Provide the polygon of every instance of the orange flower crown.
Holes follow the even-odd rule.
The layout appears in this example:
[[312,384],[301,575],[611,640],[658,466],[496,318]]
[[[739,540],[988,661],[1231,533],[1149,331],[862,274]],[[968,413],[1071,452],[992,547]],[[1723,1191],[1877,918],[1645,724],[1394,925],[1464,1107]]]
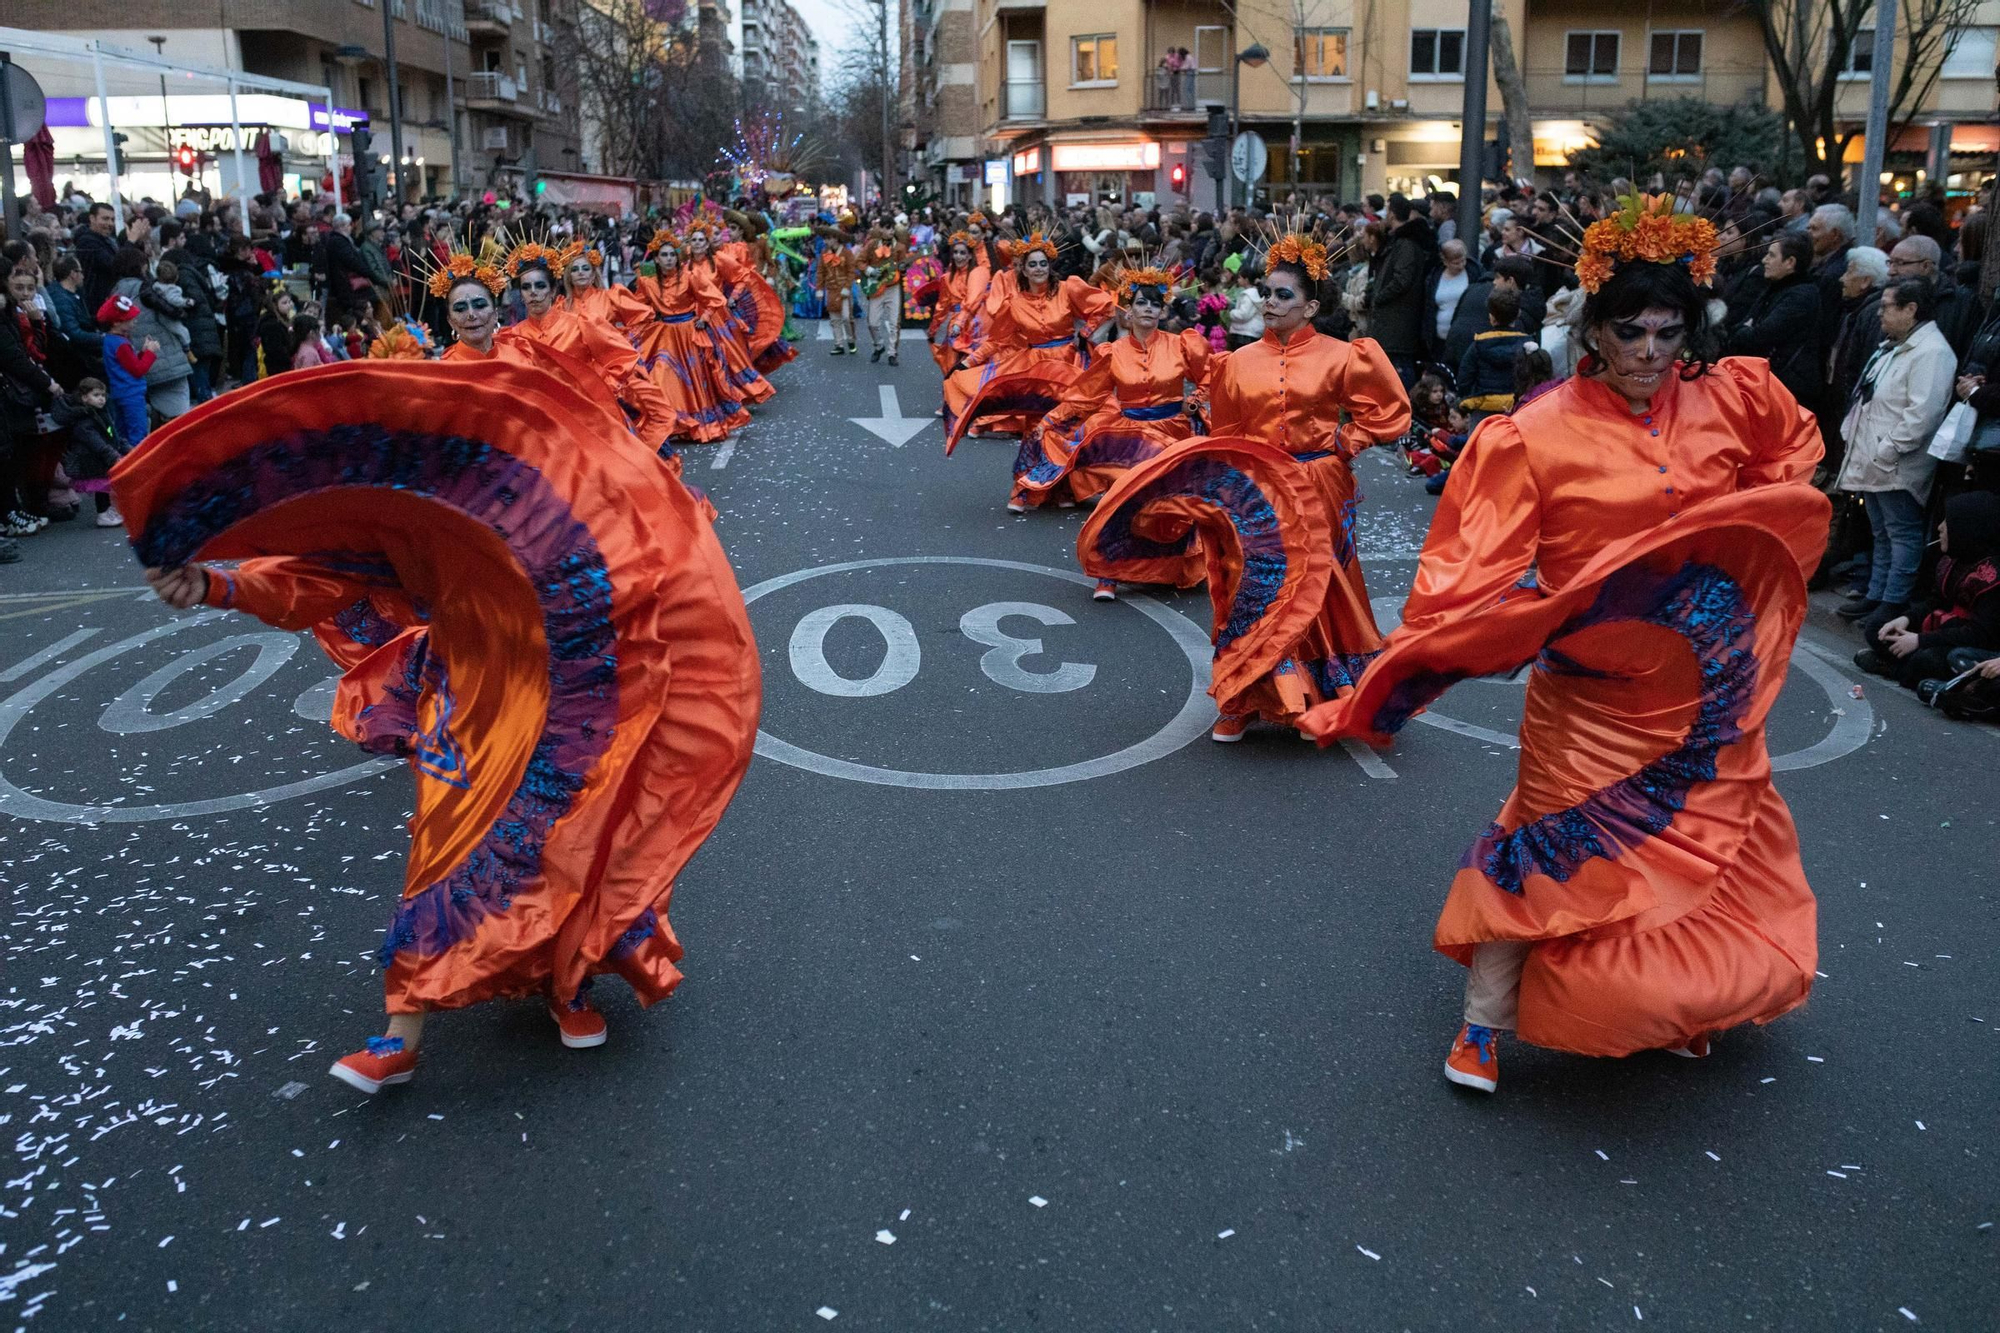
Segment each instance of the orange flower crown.
[[563,271],[565,251],[534,240],[524,240],[512,246],[502,262],[501,267],[509,281],[517,281],[524,270],[538,264],[546,264],[553,274]]
[[1715,252],[1719,239],[1715,225],[1705,217],[1675,211],[1675,196],[1634,194],[1620,197],[1621,211],[1595,222],[1585,230],[1576,270],[1582,289],[1594,295],[1622,264],[1629,262],[1684,263],[1696,285],[1711,285],[1716,273]]
[[454,247],[442,264],[430,263],[426,283],[427,288],[433,297],[442,300],[449,296],[451,288],[462,280],[471,279],[483,284],[496,299],[504,295],[508,281],[507,275],[494,266],[479,263],[471,253]]
[[404,320],[397,320],[368,348],[368,357],[376,359],[420,360],[429,358],[434,349],[428,333],[420,326]]
[[1024,262],[1028,256],[1039,251],[1047,257],[1052,264],[1060,257],[1058,244],[1042,232],[1036,231],[1025,240],[1017,243],[1012,249],[1011,258],[1016,261]]
[[663,227],[656,230],[646,245],[644,253],[648,257],[655,255],[659,250],[670,247],[678,252],[685,250],[685,242],[681,236],[669,228]]
[[1283,236],[1271,244],[1267,252],[1265,266],[1267,272],[1281,263],[1298,264],[1315,283],[1324,281],[1330,272],[1330,260],[1327,245],[1308,234],[1291,233]]
[[1128,305],[1132,302],[1136,289],[1143,287],[1156,287],[1170,292],[1178,275],[1176,270],[1159,265],[1156,257],[1142,258],[1141,263],[1122,265],[1118,271],[1114,290],[1120,305]]
[[952,232],[947,239],[946,250],[961,244],[965,245],[969,249],[976,249],[977,243],[969,233],[961,230]]

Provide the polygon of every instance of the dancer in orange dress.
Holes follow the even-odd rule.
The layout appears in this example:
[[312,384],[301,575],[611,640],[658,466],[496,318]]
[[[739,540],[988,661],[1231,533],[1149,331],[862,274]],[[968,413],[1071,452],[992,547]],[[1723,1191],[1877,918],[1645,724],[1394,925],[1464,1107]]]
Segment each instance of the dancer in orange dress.
[[750,414],[729,379],[725,358],[713,329],[727,318],[726,301],[711,282],[683,266],[681,241],[664,227],[651,237],[647,253],[656,271],[636,278],[633,294],[650,307],[656,317],[640,349],[644,365],[677,414],[676,438],[699,443],[716,443],[750,422]]
[[1254,718],[1293,727],[1309,707],[1349,692],[1381,645],[1352,532],[1358,498],[1350,463],[1363,449],[1402,437],[1411,421],[1409,401],[1386,354],[1371,339],[1341,342],[1316,332],[1311,323],[1330,263],[1326,246],[1311,234],[1291,233],[1270,245],[1263,281],[1265,332],[1260,340],[1210,362],[1208,385],[1211,437],[1197,437],[1127,471],[1100,502],[1078,539],[1084,571],[1100,578],[1122,578],[1188,551],[1197,534],[1207,557],[1216,651],[1211,690],[1220,711],[1212,739],[1237,742]]
[[971,312],[983,302],[991,271],[975,260],[973,239],[966,231],[952,233],[948,241],[946,268],[939,281],[939,292],[928,329],[931,352],[942,373],[948,376],[958,369],[971,349]]
[[945,380],[947,452],[976,424],[996,433],[1021,433],[1060,401],[1062,393],[1086,367],[1074,347],[1080,326],[1087,336],[1114,315],[1117,300],[1109,293],[1073,276],[1056,283],[1051,278],[1058,247],[1037,233],[1014,251],[1015,288],[1009,294],[990,282],[987,306],[992,316],[983,341],[975,344],[962,369]]
[[[762,403],[772,397],[776,390],[755,366],[756,354],[751,324],[738,309],[730,308],[726,319],[711,326],[711,334],[726,360],[730,383],[739,398],[750,404]],[[713,250],[721,227],[719,218],[697,213],[685,226],[679,236],[684,245],[682,263],[694,274],[703,278],[724,294],[726,307],[730,291],[742,283],[748,267],[732,259],[719,259]]]
[[558,304],[557,274],[566,270],[570,255],[532,240],[514,244],[501,266],[522,296],[527,317],[509,330],[511,336],[554,349],[590,366],[608,391],[630,414],[636,434],[658,450],[687,428],[660,387],[646,374],[632,345],[613,325]]
[[746,324],[753,367],[765,376],[796,357],[797,351],[783,336],[785,313],[783,300],[764,273],[770,259],[768,244],[758,231],[764,224],[751,215],[728,209],[721,214],[714,254],[716,272],[733,312]]
[[[650,1005],[675,989],[682,952],[666,917],[676,875],[718,821],[746,769],[758,724],[759,662],[741,595],[711,528],[684,487],[658,484],[661,465],[612,408],[532,366],[496,359],[435,365],[361,361],[273,379],[203,404],[120,462],[112,481],[149,581],[171,606],[238,608],[287,630],[312,625],[365,598],[424,622],[427,651],[410,687],[415,808],[402,892],[382,947],[388,1031],[333,1066],[333,1075],[368,1093],[413,1077],[426,1014],[508,996],[538,996],[569,1046],[602,1044],[606,1024],[586,998],[591,976],[615,971]],[[234,572],[202,562],[247,557],[266,561]]]
[[[1490,1093],[1497,1086],[1499,1033],[1569,1052],[1616,1057],[1652,1048],[1702,1056],[1712,1033],[1746,1022],[1765,1023],[1804,1003],[1815,975],[1816,913],[1787,806],[1772,787],[1763,724],[1783,682],[1805,605],[1805,580],[1826,545],[1830,505],[1810,484],[1822,447],[1815,421],[1758,359],[1711,360],[1703,284],[1713,272],[1714,229],[1661,199],[1635,202],[1585,233],[1581,333],[1588,355],[1572,380],[1475,432],[1434,520],[1402,624],[1355,694],[1311,713],[1301,725],[1323,739],[1360,736],[1380,745],[1419,708],[1458,680],[1531,664],[1516,789],[1461,862],[1435,930],[1433,947],[1469,967],[1462,1024],[1445,1062],[1451,1082]],[[1668,260],[1618,259],[1622,242]]]
[[607,284],[604,280],[604,255],[598,247],[578,238],[561,248],[567,309],[609,325],[628,341],[643,363],[656,311],[630,288]]

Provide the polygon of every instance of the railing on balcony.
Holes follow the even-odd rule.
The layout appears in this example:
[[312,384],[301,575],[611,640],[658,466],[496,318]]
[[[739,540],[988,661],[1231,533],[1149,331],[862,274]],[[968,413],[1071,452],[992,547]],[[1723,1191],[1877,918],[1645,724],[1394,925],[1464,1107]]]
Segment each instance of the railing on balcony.
[[1530,106],[1536,115],[1600,113],[1621,109],[1632,102],[1692,97],[1717,106],[1764,103],[1766,73],[1762,65],[1713,65],[1697,74],[1668,77],[1652,77],[1642,68],[1624,68],[1610,74],[1584,76],[1571,74],[1561,67],[1531,67],[1524,72]]
[[543,111],[552,115],[559,115],[562,110],[562,103],[558,94],[554,90],[542,89],[539,95],[539,103]]
[[1204,114],[1208,105],[1228,105],[1230,99],[1229,74],[1225,71],[1169,70],[1156,66],[1150,73],[1145,110],[1150,114]]
[[466,25],[475,31],[510,28],[514,18],[514,8],[503,0],[465,0],[464,11]]
[[494,101],[515,102],[519,96],[519,88],[513,78],[498,71],[474,71],[466,75],[466,96],[469,101]]
[[1044,118],[1046,105],[1045,86],[1041,80],[1008,80],[1005,87],[1005,118],[1011,120],[1038,120]]

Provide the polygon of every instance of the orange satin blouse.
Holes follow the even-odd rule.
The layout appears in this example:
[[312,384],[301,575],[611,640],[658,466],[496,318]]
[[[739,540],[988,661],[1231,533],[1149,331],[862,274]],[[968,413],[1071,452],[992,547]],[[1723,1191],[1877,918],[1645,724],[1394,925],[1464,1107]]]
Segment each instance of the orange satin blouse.
[[684,267],[654,276],[641,276],[635,281],[634,292],[662,316],[675,316],[692,312],[710,323],[726,320],[728,313],[727,301],[709,277]]
[[628,332],[643,332],[653,321],[655,311],[631,289],[620,286],[607,287],[593,286],[570,296],[567,308],[585,317],[597,319]]
[[666,439],[674,426],[675,412],[662,391],[640,368],[634,348],[608,324],[557,306],[539,319],[529,318],[511,328],[517,337],[556,349],[590,366],[613,396],[637,411],[639,419],[633,428],[641,440],[655,447]]
[[[1699,501],[1761,485],[1808,482],[1824,450],[1815,419],[1776,379],[1763,359],[1726,358],[1697,380],[1666,379],[1645,413],[1633,413],[1625,399],[1595,379],[1577,375],[1509,415],[1488,418],[1476,431],[1434,517],[1402,622],[1408,630],[1489,605],[1502,597],[1532,565],[1543,588],[1559,590],[1607,544],[1656,527]],[[1811,534],[1787,535],[1795,550],[1811,545]]]
[[1282,343],[1275,331],[1212,362],[1209,390],[1211,435],[1244,436],[1274,444],[1295,454],[1334,449],[1348,457],[1374,444],[1398,438],[1409,429],[1410,408],[1396,371],[1378,344],[1367,338],[1348,343],[1321,334],[1307,324]]
[[1072,275],[1040,295],[1017,289],[1000,304],[993,315],[985,346],[974,356],[989,359],[1007,352],[1073,337],[1078,320],[1091,332],[1112,316],[1116,307],[1116,297]]
[[1183,401],[1188,381],[1201,386],[1210,370],[1212,351],[1204,335],[1192,328],[1177,335],[1155,331],[1142,343],[1137,336],[1120,337],[1094,358],[1090,369],[1064,393],[1064,406],[1133,408]]

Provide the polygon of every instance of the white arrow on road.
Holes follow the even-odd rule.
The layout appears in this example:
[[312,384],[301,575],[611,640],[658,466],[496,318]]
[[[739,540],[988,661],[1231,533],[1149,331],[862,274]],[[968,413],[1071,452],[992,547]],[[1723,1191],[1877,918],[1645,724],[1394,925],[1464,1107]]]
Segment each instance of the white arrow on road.
[[889,385],[880,385],[879,390],[881,415],[877,418],[849,418],[853,423],[862,427],[894,447],[901,447],[936,420],[931,417],[909,418],[902,415],[896,389]]

